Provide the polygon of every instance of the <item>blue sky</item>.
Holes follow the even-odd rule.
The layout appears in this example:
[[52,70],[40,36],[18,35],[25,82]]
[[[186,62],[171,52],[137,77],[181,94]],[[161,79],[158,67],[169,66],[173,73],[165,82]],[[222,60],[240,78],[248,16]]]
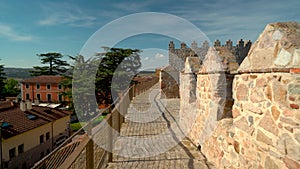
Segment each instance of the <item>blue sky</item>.
[[[62,54],[74,56],[78,54],[85,43],[96,31],[106,24],[126,15],[142,12],[163,12],[181,17],[189,21],[195,25],[205,33],[211,41],[219,39],[223,42],[229,38],[235,42],[241,38],[255,41],[267,23],[283,21],[300,21],[300,0],[281,1],[275,0],[251,0],[246,1],[238,0],[212,0],[208,1],[200,0],[187,0],[183,1],[165,0],[155,1],[151,0],[139,1],[91,0],[87,1],[71,0],[61,1],[51,0],[29,0],[25,1],[9,0],[6,1],[0,0],[0,47],[1,51],[0,58],[0,64],[5,64],[6,67],[31,67],[40,64],[36,54],[51,52],[61,52]],[[152,35],[142,35],[133,37],[119,43],[119,47],[126,47],[143,49],[142,58],[143,62],[146,67],[155,66],[159,67],[167,63],[167,54],[168,42],[170,38],[162,36]],[[145,20],[134,24],[141,25],[149,21]]]

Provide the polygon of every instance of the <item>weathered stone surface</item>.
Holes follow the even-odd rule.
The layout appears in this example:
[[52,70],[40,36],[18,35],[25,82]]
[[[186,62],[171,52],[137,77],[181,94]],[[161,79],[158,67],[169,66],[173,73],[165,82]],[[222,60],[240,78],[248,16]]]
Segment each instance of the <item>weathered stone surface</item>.
[[290,118],[280,117],[280,121],[284,123],[289,124],[293,126],[295,126],[299,125],[299,124],[295,122],[291,119]]
[[282,86],[279,82],[275,81],[274,83],[273,81],[272,88],[272,92],[274,101],[282,103],[285,103],[286,101],[286,94],[287,94],[286,90],[283,85]]
[[300,163],[290,159],[286,157],[283,159],[283,160],[286,166],[290,169],[299,169],[300,167]]
[[232,110],[232,114],[233,118],[238,118],[236,117],[240,116],[240,110],[236,108],[235,108]]
[[298,84],[291,84],[289,85],[288,86],[288,90],[289,94],[300,94],[300,85]]
[[293,65],[294,65],[298,67],[299,67],[300,63],[300,49],[296,49],[294,52],[293,57],[293,63],[292,61]]
[[274,64],[277,66],[284,66],[288,65],[288,64],[291,60],[291,58],[292,54],[284,49],[282,48],[278,54],[276,60],[275,58]]
[[272,133],[277,136],[278,135],[278,131],[277,126],[269,113],[266,113],[264,117],[260,120],[259,126],[266,130],[267,131],[268,131]]
[[265,169],[279,169],[279,168],[276,164],[270,157],[266,157],[265,162]]
[[260,78],[256,80],[256,87],[262,87],[266,85],[267,83],[266,84],[266,79],[262,78]]
[[242,84],[241,84],[237,86],[236,96],[238,100],[243,101],[249,100],[248,99],[248,87],[246,85]]
[[281,32],[278,30],[276,30],[273,35],[272,38],[275,40],[281,40],[282,36],[283,36]]
[[250,132],[250,130],[251,130],[245,117],[242,117],[242,118],[234,122],[234,125],[238,128],[246,132]]
[[273,117],[275,121],[277,120],[280,114],[280,112],[277,108],[276,106],[272,106],[271,110],[272,114]]
[[295,139],[300,143],[300,133],[296,133],[295,135]]
[[241,71],[249,70],[247,71],[256,70],[264,70],[276,68],[283,68],[283,67],[287,68],[298,67],[300,63],[297,51],[295,55],[295,51],[300,48],[300,41],[299,43],[300,36],[299,32],[300,28],[300,22],[282,22],[280,23],[276,23],[268,24],[265,29],[260,35],[258,39],[252,46],[247,57],[246,57],[241,65],[238,70]]
[[265,87],[264,92],[266,96],[269,100],[272,100],[272,94],[271,85],[270,87],[269,85]]
[[291,158],[292,157],[298,161],[300,161],[300,146],[296,144],[290,136],[285,140],[286,148],[287,156],[288,154]]
[[258,130],[257,131],[257,135],[256,140],[257,140],[269,145],[272,145],[272,139],[265,135],[262,131]]
[[244,104],[243,107],[243,109],[250,111],[256,114],[263,114],[262,110],[260,110],[262,109],[255,106],[248,104]]
[[235,140],[233,144],[235,152],[239,154],[240,152],[240,146],[238,142],[236,141]]
[[287,108],[286,107],[283,111],[283,115],[287,117],[289,117],[293,116],[293,111]]
[[260,88],[255,88],[251,91],[250,100],[255,103],[261,102],[265,100],[263,93],[258,89]]
[[290,104],[290,107],[293,109],[299,109],[299,105],[295,104]]

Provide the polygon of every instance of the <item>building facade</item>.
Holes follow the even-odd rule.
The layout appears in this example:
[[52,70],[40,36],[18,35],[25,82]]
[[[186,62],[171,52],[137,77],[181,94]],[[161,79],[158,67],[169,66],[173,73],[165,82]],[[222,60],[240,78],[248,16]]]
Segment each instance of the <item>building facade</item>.
[[61,85],[63,78],[62,76],[38,76],[30,78],[29,78],[22,81],[21,84],[22,100],[38,100],[42,102],[60,102],[64,101],[64,97],[60,93],[64,91],[62,84]]
[[24,168],[22,169],[30,168],[35,162],[40,160],[63,142],[69,135],[70,112],[46,107],[32,106],[30,101],[24,102],[24,101],[19,104],[7,102],[8,106],[0,106],[1,135],[1,147],[2,145],[1,161],[3,168]]

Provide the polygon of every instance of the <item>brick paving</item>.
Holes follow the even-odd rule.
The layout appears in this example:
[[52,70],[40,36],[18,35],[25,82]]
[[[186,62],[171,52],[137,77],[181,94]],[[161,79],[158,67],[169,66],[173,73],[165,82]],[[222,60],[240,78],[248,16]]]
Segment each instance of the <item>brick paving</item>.
[[107,168],[111,169],[120,168],[176,168],[180,169],[185,168],[194,168],[200,169],[213,168],[206,165],[205,159],[201,153],[184,135],[178,126],[178,122],[180,103],[179,99],[160,99],[158,92],[158,85],[155,85],[154,87],[142,94],[134,98],[128,111],[128,113],[125,117],[125,123],[122,124],[121,131],[115,142],[113,150],[113,162],[109,164]]

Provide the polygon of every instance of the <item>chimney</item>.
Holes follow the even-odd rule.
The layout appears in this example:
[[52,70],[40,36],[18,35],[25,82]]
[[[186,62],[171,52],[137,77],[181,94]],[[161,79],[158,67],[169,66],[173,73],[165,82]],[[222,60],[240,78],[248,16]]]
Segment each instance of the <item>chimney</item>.
[[34,103],[37,107],[39,104],[39,100],[37,99],[35,99]]
[[24,100],[23,99],[20,103],[20,107],[21,111],[24,111],[22,112],[26,111],[26,105]]
[[26,101],[27,110],[31,110],[32,108],[32,101],[30,99]]

